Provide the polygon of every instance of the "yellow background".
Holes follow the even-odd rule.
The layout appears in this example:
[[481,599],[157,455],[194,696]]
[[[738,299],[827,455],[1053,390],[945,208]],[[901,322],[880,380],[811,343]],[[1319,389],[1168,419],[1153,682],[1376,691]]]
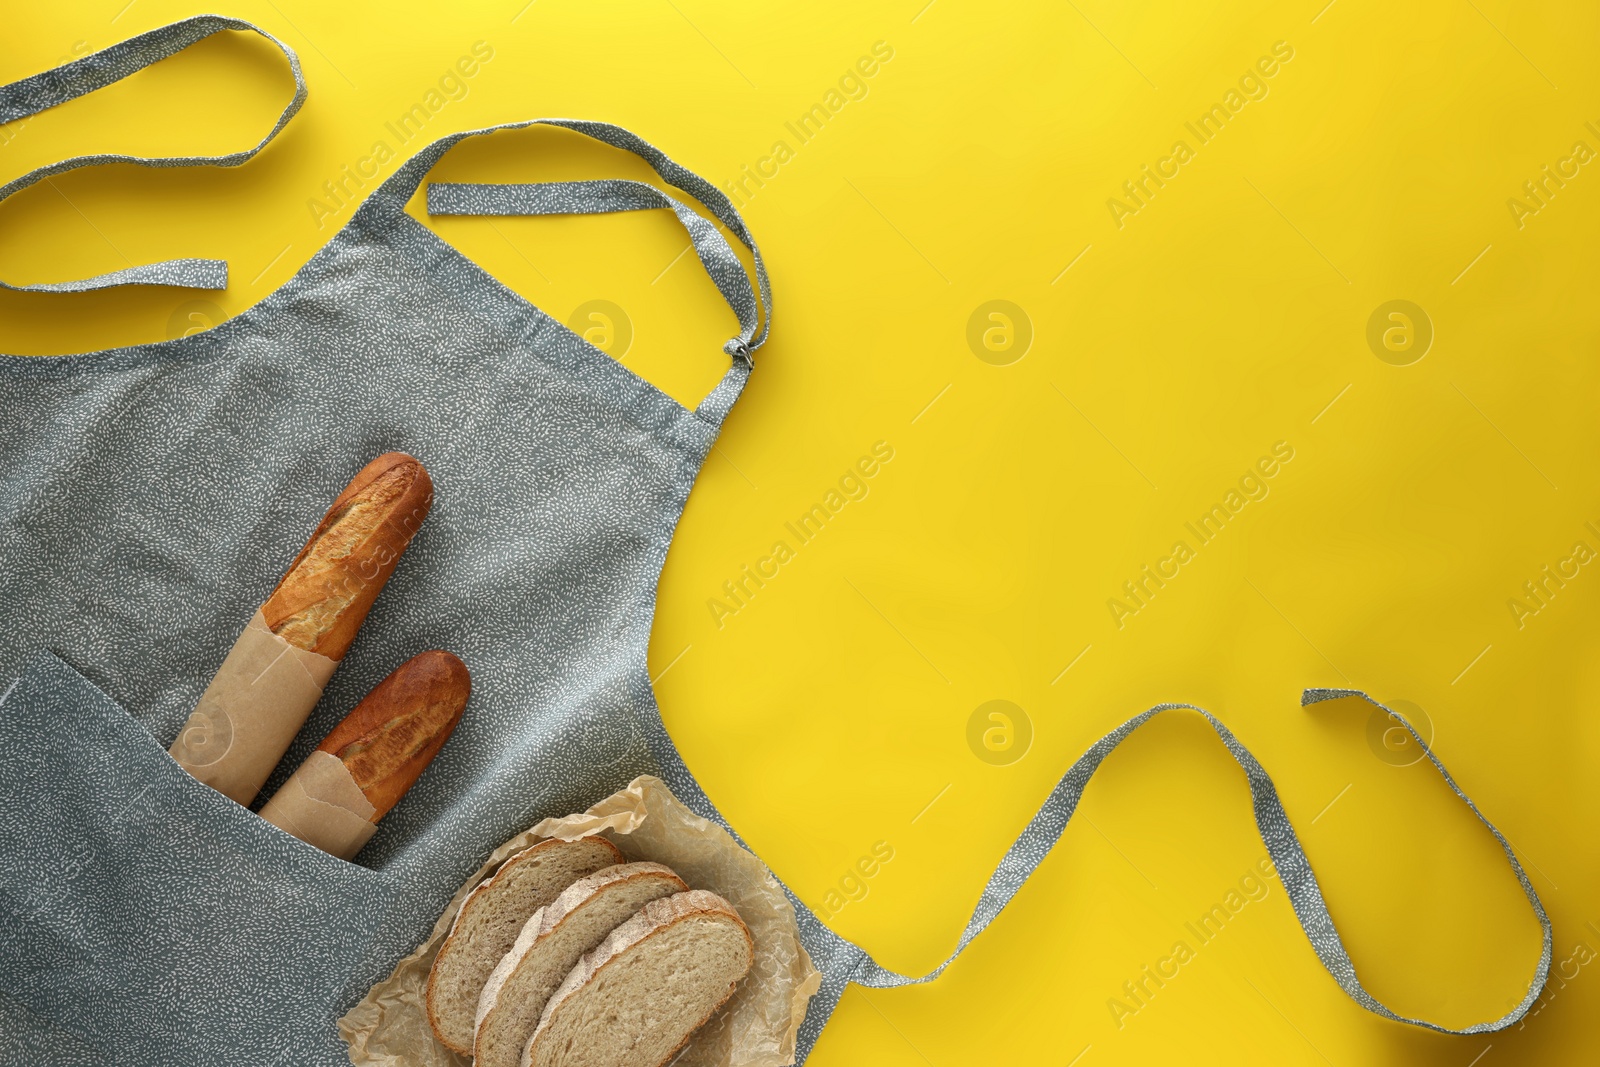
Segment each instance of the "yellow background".
[[[56,280],[177,255],[227,257],[234,282],[225,294],[143,289],[71,297],[0,294],[0,350],[46,355],[156,339],[239,312],[285,282],[350,213],[318,221],[309,202],[383,138],[403,157],[445,132],[536,116],[581,116],[624,124],[721,185],[786,141],[794,153],[745,208],[771,267],[778,308],[772,340],[693,496],[665,571],[650,656],[667,722],[712,797],[800,897],[820,909],[878,843],[894,852],[832,920],[889,967],[920,974],[946,956],[995,862],[1070,761],[1100,734],[1154,702],[1188,700],[1218,713],[1273,773],[1363,979],[1391,1007],[1456,1025],[1499,1015],[1522,994],[1537,954],[1537,928],[1496,846],[1425,764],[1396,768],[1368,745],[1366,711],[1350,702],[1298,710],[1301,686],[1352,686],[1424,709],[1446,765],[1516,846],[1554,921],[1556,976],[1527,1026],[1490,1036],[1451,1038],[1384,1022],[1348,1002],[1316,961],[1276,882],[1120,1027],[1108,1006],[1262,857],[1242,776],[1195,716],[1157,720],[1108,761],[1063,840],[1011,907],[945,976],[926,988],[847,992],[813,1064],[1555,1064],[1591,1062],[1600,997],[1594,628],[1600,579],[1589,564],[1520,628],[1507,602],[1600,524],[1595,407],[1600,164],[1590,163],[1521,227],[1506,202],[1600,127],[1593,5],[1460,0],[1199,4],[738,4],[715,0],[363,5],[239,0],[223,12],[256,21],[300,52],[312,90],[306,110],[259,160],[238,171],[105,169],[57,178],[7,202],[0,226],[0,278]],[[595,298],[623,307],[635,332],[626,363],[690,402],[715,382],[732,324],[665,212],[611,218],[442,220],[435,227],[504,282],[559,318]],[[83,151],[215,152],[254,143],[289,95],[288,73],[264,41],[225,34],[111,90],[0,130],[0,176]],[[199,10],[158,0],[15,6],[7,13],[1,82]],[[435,176],[494,179],[642,174],[634,162],[565,134],[501,136],[452,154]],[[1279,440],[1295,450],[1269,486],[1119,630],[1106,603],[1169,548]],[[894,458],[736,614],[716,618],[709,604],[881,440]],[[1407,367],[1380,361],[1365,341],[1368,316],[1394,298],[1419,304],[1435,330],[1430,351]],[[968,317],[995,298],[1023,308],[1034,337],[1022,359],[997,367],[968,348]],[[968,717],[995,698],[1020,706],[1034,735],[1021,759],[995,766],[967,746]],[[494,55],[408,145],[384,131],[480,40]],[[1294,54],[1208,145],[1185,130],[1281,40]],[[894,54],[807,144],[786,130],[881,40]],[[1106,202],[1183,139],[1195,157],[1119,228]]]

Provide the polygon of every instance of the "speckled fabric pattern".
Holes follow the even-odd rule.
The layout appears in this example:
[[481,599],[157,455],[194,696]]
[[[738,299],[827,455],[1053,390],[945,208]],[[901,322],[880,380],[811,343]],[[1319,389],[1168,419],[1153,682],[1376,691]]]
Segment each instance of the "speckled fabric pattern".
[[[254,157],[285,127],[305,103],[308,91],[297,55],[281,41],[246,21],[213,15],[201,15],[158,28],[40,74],[0,88],[0,124],[14,122],[106,86],[224,30],[255,33],[270,41],[288,60],[296,92],[265,136],[252,148],[222,155],[151,158],[126,154],[104,153],[76,157],[38,168],[0,186],[0,201],[39,181],[78,168],[109,163],[121,163],[152,167],[239,166]],[[218,290],[227,288],[227,264],[220,260],[187,258],[122,269],[88,279],[16,286],[0,279],[0,288],[16,291],[69,293],[132,284],[179,286]]]
[[971,920],[949,958],[928,974],[911,980],[867,960],[851,979],[863,985],[881,987],[929,981],[941,974],[1012,898],[1058,840],[1093,775],[1109,753],[1145,722],[1164,712],[1179,710],[1196,712],[1206,720],[1246,775],[1258,830],[1293,909],[1316,954],[1343,991],[1364,1008],[1388,1019],[1453,1034],[1489,1033],[1517,1023],[1533,1004],[1547,979],[1552,953],[1552,928],[1545,909],[1508,842],[1471,802],[1414,728],[1398,713],[1354,690],[1307,690],[1303,696],[1304,706],[1342,697],[1358,697],[1385,711],[1411,735],[1447,783],[1500,844],[1542,928],[1542,950],[1531,984],[1520,1003],[1497,1019],[1454,1029],[1392,1012],[1361,986],[1350,958],[1333,923],[1314,874],[1268,773],[1223,723],[1205,710],[1189,704],[1162,704],[1137,715],[1098,741],[1064,774],[1040,810],[1009,849],[985,888]]
[[6,757],[0,764],[0,892],[6,914],[0,947],[0,1061],[10,1065],[211,1063],[258,1048],[272,1051],[251,1063],[309,1063],[306,1021],[322,1017],[378,942],[376,930],[404,905],[405,884],[366,867],[346,863],[283,834],[246,809],[194,781],[171,760],[154,737],[118,704],[53,655],[42,650],[29,657],[2,710]]
[[[725,377],[698,408],[686,409],[508,290],[404,213],[403,205],[458,134],[428,147],[374,194],[330,244],[269,299],[213,330],[174,341],[61,358],[0,357],[0,584],[0,1063],[346,1063],[332,1022],[423,937],[456,886],[495,845],[543,817],[581,810],[657,764],[658,715],[645,664],[657,576],[695,475],[748,376],[770,314],[764,265],[754,287],[718,230],[677,201],[632,183],[576,182],[513,189],[457,187],[452,212],[573,213],[669,207],[686,221],[701,259],[740,320]],[[265,796],[371,686],[418,650],[448,647],[471,666],[475,694],[451,744],[352,864],[293,840],[185,775],[164,752],[253,609],[265,598],[329,501],[369,457],[394,448],[420,457],[437,485],[433,510]],[[725,197],[632,134],[602,123],[558,123],[645,157],[667,181],[704,200],[740,241],[754,243]]]
[[[343,1061],[331,1021],[423,936],[454,888],[496,844],[540,818],[580,810],[655,765],[643,723],[659,721],[644,664],[658,572],[692,481],[750,368],[755,298],[726,378],[698,410],[687,410],[498,284],[399,209],[429,160],[408,169],[280,292],[217,329],[185,339],[82,356],[0,359],[0,405],[24,416],[0,426],[0,665],[18,681],[0,712],[0,899],[15,922],[0,954],[8,1013],[45,1019],[127,1063],[192,1063],[273,1048],[289,1063]],[[368,457],[392,448],[419,456],[437,485],[435,507],[268,792],[361,695],[407,657],[430,646],[455,650],[474,673],[472,705],[449,746],[352,866],[289,839],[179,772],[164,752],[245,620],[270,590],[324,507]],[[719,236],[706,257],[732,257]]]
[[[1267,771],[1220,720],[1194,704],[1160,704],[1137,715],[1100,739],[1072,764],[1007,851],[987,883],[951,954],[928,974],[905,976],[881,966],[861,949],[833,932],[790,892],[797,911],[803,942],[824,979],[800,1031],[801,1060],[814,1044],[847,985],[852,982],[877,989],[931,982],[943,973],[1012,900],[1062,835],[1091,779],[1105,758],[1140,726],[1165,711],[1189,711],[1203,716],[1246,775],[1258,830],[1296,916],[1315,953],[1343,992],[1364,1008],[1387,1019],[1449,1034],[1488,1033],[1514,1025],[1526,1015],[1544,988],[1552,962],[1553,934],[1549,916],[1509,843],[1463,791],[1425,741],[1402,715],[1355,690],[1309,689],[1302,696],[1303,707],[1348,696],[1361,699],[1381,709],[1410,734],[1452,790],[1498,841],[1542,929],[1541,951],[1523,999],[1501,1017],[1455,1029],[1394,1012],[1364,989],[1329,913],[1313,871]],[[656,719],[652,724],[653,751],[663,768],[661,774],[678,796],[696,810],[714,811]]]
[[[443,185],[429,199],[441,212],[526,214],[673,209],[740,323],[725,377],[699,407],[688,410],[495,281],[402,210],[436,159],[469,133],[444,138],[405,164],[292,280],[257,306],[212,330],[178,340],[61,358],[0,358],[0,732],[0,1065],[345,1064],[333,1021],[424,937],[456,887],[496,846],[541,818],[580,811],[641,773],[658,773],[694,811],[727,826],[665,733],[645,666],[658,574],[694,478],[747,379],[772,317],[765,268],[742,221],[722,194],[625,130],[599,123],[543,119],[643,156],[668,183],[700,200],[754,256],[755,288],[716,229],[661,191],[633,182],[571,182],[540,186]],[[184,774],[164,752],[235,639],[334,496],[370,457],[401,449],[424,461],[437,487],[433,509],[265,795],[269,795],[336,721],[395,666],[428,647],[454,650],[473,672],[473,698],[453,739],[352,864],[293,839]],[[1315,951],[1345,991],[1368,1009],[1398,1020],[1361,988],[1269,777],[1218,720],[1206,717],[1247,774],[1259,829]],[[1104,756],[1164,704],[1112,731],[1071,767],[990,878],[956,953],[986,928],[1055,843]],[[831,932],[791,892],[807,948],[825,979],[800,1032],[802,1061],[849,981],[880,987],[933,979],[898,976]],[[1542,986],[1551,960],[1551,925],[1513,853],[1495,831],[1545,931],[1542,955],[1530,994],[1507,1016],[1462,1032],[1496,1029],[1520,1019]],[[0,89],[0,117],[25,93],[40,107],[75,95],[44,76]],[[137,68],[122,54],[75,63],[84,92]],[[210,24],[136,37],[152,62]]]

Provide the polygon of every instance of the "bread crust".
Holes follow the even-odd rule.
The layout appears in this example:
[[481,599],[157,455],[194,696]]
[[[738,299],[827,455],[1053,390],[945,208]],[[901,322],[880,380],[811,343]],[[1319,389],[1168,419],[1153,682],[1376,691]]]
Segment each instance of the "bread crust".
[[565,890],[544,910],[536,936],[540,936],[552,930],[571,913],[579,909],[599,890],[617,882],[625,882],[640,878],[665,876],[685,887],[677,892],[687,892],[689,888],[675,871],[665,865],[649,861],[635,861],[604,869],[576,882]]
[[413,656],[379,683],[318,745],[318,750],[339,757],[376,812],[369,819],[375,824],[401,799],[430,763],[459,723],[471,690],[470,674],[460,659],[447,651],[433,650]]
[[[440,960],[445,959],[456,947],[456,940],[464,919],[491,891],[497,881],[521,863],[531,860],[542,850],[548,850],[572,844],[557,838],[551,838],[540,842],[507,858],[494,873],[464,898],[452,922],[450,932],[442,943],[431,967],[425,995],[425,1003],[429,1024],[438,1040],[446,1047],[464,1056],[472,1056],[472,1047],[462,1048],[446,1038],[438,1016],[436,980]],[[622,853],[608,839],[595,836],[578,839],[597,842],[609,848],[613,856],[613,863],[623,863]]]
[[539,1025],[523,1053],[520,1067],[531,1067],[540,1038],[548,1032],[551,1023],[564,1004],[619,957],[680,922],[704,915],[719,915],[731,918],[744,937],[748,954],[745,973],[732,983],[724,996],[687,1030],[682,1041],[655,1064],[638,1067],[662,1067],[671,1062],[699,1030],[732,996],[754,962],[754,942],[747,926],[730,903],[718,895],[706,890],[690,890],[651,902],[611,933],[599,947],[583,958],[549,1000]]
[[420,462],[406,453],[390,452],[377,457],[360,470],[330,507],[261,610],[268,628],[293,645],[338,661],[345,655],[369,610],[432,506],[433,482]]
[[[474,1032],[481,1034],[498,1009],[501,990],[516,977],[526,959],[538,943],[557,928],[560,923],[614,886],[642,879],[652,879],[675,884],[679,893],[689,888],[676,873],[664,865],[647,861],[639,861],[606,868],[576,882],[563,891],[552,903],[531,916],[516,942],[492,974],[481,995]],[[479,1050],[475,1040],[474,1053]]]

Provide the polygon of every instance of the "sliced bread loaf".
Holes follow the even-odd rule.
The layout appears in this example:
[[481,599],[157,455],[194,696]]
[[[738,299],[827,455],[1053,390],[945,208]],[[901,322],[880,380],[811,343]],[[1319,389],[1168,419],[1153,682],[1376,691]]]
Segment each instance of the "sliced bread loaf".
[[748,929],[730,904],[712,892],[693,890],[653,901],[611,933],[575,967],[552,996],[523,1056],[521,1067],[660,1067],[670,1061],[696,1031],[730,997],[753,963],[753,943]]
[[476,1067],[518,1067],[522,1054],[540,1021],[547,1001],[585,954],[599,946],[606,936],[650,902],[689,889],[671,869],[649,861],[611,866],[575,883],[528,920],[513,946],[492,972],[479,999],[474,1052]]
[[622,861],[621,853],[608,841],[597,836],[571,841],[545,840],[505,861],[494,875],[465,898],[432,966],[426,992],[426,1005],[430,1023],[439,1040],[455,1052],[470,1056],[473,1045],[473,1029],[478,999],[493,967],[512,946],[530,914],[550,903],[574,881]]

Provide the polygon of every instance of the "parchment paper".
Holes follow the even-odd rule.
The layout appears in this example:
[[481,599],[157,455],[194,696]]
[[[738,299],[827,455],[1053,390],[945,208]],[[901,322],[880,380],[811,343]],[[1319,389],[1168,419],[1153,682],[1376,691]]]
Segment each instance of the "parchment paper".
[[352,859],[373,835],[378,827],[370,820],[376,809],[365,796],[342,760],[327,752],[314,751],[261,809],[261,817],[302,840],[343,859]]
[[673,1067],[783,1067],[794,1062],[796,1035],[810,998],[820,986],[820,977],[802,947],[792,907],[768,869],[721,828],[693,814],[654,776],[642,776],[582,814],[543,821],[502,845],[456,893],[428,939],[337,1023],[355,1067],[466,1067],[472,1059],[450,1052],[435,1039],[427,1021],[424,995],[429,969],[463,899],[508,857],[548,837],[574,839],[599,832],[612,841],[630,861],[651,860],[672,867],[691,887],[714,891],[732,903],[751,931],[755,944],[755,963],[729,1003],[696,1035]]
[[298,648],[270,631],[259,608],[228,654],[169,751],[176,762],[197,779],[248,807],[314,708],[338,661]]

